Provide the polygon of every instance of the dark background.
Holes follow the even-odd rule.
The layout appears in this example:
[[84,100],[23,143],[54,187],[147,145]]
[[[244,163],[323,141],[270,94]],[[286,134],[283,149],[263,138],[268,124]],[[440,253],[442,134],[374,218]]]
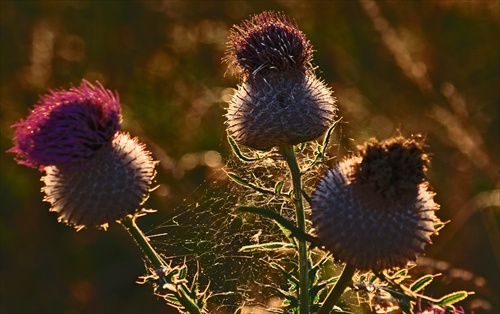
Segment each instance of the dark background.
[[[108,89],[119,91],[124,115],[123,129],[142,139],[162,163],[158,176],[160,187],[148,201],[148,206],[161,211],[141,221],[146,230],[168,218],[168,209],[175,207],[206,179],[217,164],[204,162],[199,156],[213,156],[215,150],[225,158],[230,154],[226,140],[223,114],[230,88],[235,88],[239,80],[226,72],[226,65],[220,62],[226,48],[227,32],[232,25],[264,10],[279,10],[294,18],[315,47],[314,62],[320,69],[316,72],[335,90],[343,123],[335,138],[341,152],[346,152],[370,137],[387,138],[398,128],[406,135],[421,133],[426,135],[432,159],[429,179],[437,193],[436,200],[441,206],[438,217],[450,221],[426,252],[428,272],[444,274],[427,293],[436,296],[455,290],[476,291],[476,295],[461,304],[469,311],[499,313],[499,305],[499,219],[499,1],[377,1],[380,10],[358,1],[2,1],[0,14],[1,34],[1,71],[0,152],[12,147],[13,123],[26,116],[29,109],[48,88],[67,88],[85,78],[92,82],[99,79]],[[90,230],[77,232],[56,221],[56,216],[42,200],[40,175],[36,170],[16,165],[11,154],[1,153],[1,203],[0,238],[1,260],[0,313],[168,313],[163,302],[151,294],[151,289],[133,283],[144,271],[140,253],[123,230],[115,224],[106,232]]]

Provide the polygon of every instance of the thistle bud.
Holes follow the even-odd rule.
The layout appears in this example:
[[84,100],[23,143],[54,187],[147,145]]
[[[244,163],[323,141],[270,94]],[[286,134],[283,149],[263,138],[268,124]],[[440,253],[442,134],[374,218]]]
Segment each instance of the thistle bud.
[[317,234],[324,247],[336,258],[361,270],[371,270],[376,272],[397,267],[404,267],[408,262],[416,260],[416,255],[423,252],[424,246],[431,243],[430,236],[436,233],[434,226],[439,221],[434,212],[440,207],[433,201],[434,193],[430,191],[425,176],[429,161],[422,148],[423,144],[414,139],[407,139],[397,137],[382,143],[372,140],[361,149],[358,155],[349,157],[330,170],[318,184],[312,196],[312,221]]
[[131,139],[128,135],[118,132],[111,142],[100,148],[92,158],[82,161],[83,165],[71,168],[52,166],[45,167],[46,175],[41,179],[45,184],[43,191],[46,195],[45,200],[51,204],[51,211],[58,212],[59,220],[78,229],[86,227],[106,227],[108,223],[132,213],[144,202],[147,197],[154,179],[156,162],[152,158],[150,152],[135,139]]
[[227,120],[228,132],[238,143],[257,149],[265,150],[269,148],[286,144],[292,145],[316,139],[324,133],[332,123],[335,115],[334,98],[330,89],[321,81],[312,75],[306,75],[298,71],[283,74],[278,74],[265,77],[260,76],[250,77],[241,85],[229,104],[226,116]]
[[249,20],[244,21],[240,26],[235,26],[230,32],[230,39],[225,59],[232,66],[245,76],[265,73],[272,71],[286,71],[292,69],[304,71],[308,68],[308,64],[312,58],[312,47],[306,37],[288,17],[283,14],[269,11],[264,11],[263,13],[254,16]]
[[17,154],[17,163],[42,170],[44,166],[54,165],[60,167],[68,166],[84,159],[92,157],[104,145],[111,142],[115,133],[119,130],[120,118],[120,107],[118,95],[114,95],[111,91],[105,89],[99,82],[96,87],[84,80],[79,87],[73,87],[68,90],[55,90],[46,95],[41,96],[39,101],[27,118],[12,126],[16,128],[14,140],[15,146],[7,151]]

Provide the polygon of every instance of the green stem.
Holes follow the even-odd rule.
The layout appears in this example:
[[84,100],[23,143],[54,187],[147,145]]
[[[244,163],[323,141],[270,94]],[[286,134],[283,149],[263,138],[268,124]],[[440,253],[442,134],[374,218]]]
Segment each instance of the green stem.
[[[167,268],[170,269],[169,267],[151,245],[147,237],[143,233],[137,225],[135,221],[137,215],[129,215],[119,221],[122,225],[151,262],[155,270]],[[176,290],[175,295],[177,299],[182,305],[186,311],[192,314],[201,314],[202,310],[198,307],[187,293],[190,290],[183,284],[176,284]],[[164,277],[160,278],[162,285],[168,283]]]
[[[304,234],[306,233],[305,226],[305,215],[302,198],[301,175],[295,154],[292,145],[284,145],[279,148],[287,163],[290,169],[293,185],[293,200],[296,212],[297,227]],[[309,272],[307,260],[308,258],[308,249],[305,239],[298,238],[299,274],[299,288],[298,290],[300,306],[300,314],[309,314]]]
[[147,237],[143,233],[137,225],[135,221],[136,216],[129,215],[124,218],[120,220],[122,225],[132,237],[143,252],[146,256],[151,262],[155,270],[156,269],[160,269],[166,266],[165,262],[164,262],[151,245]]
[[320,308],[316,314],[328,314],[332,312],[334,306],[348,285],[349,286],[352,282],[352,278],[354,274],[356,269],[346,264],[346,265],[340,277]]

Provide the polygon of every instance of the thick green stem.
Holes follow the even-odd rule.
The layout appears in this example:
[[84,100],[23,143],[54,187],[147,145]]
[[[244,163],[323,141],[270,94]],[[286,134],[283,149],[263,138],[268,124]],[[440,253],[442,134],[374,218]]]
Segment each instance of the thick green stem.
[[[290,169],[293,185],[293,200],[296,212],[297,227],[304,234],[306,233],[305,226],[305,215],[302,198],[301,175],[295,154],[292,145],[283,145],[280,149],[287,162]],[[299,290],[300,314],[309,314],[309,272],[307,260],[308,260],[308,250],[306,241],[304,239],[298,238],[299,274]]]
[[[167,269],[171,269],[163,260],[151,245],[149,241],[137,225],[135,221],[136,217],[135,215],[129,215],[119,221],[121,224],[131,236],[152,264],[155,270],[167,268]],[[177,284],[175,295],[186,311],[192,314],[200,314],[203,312],[199,308],[187,294],[188,288],[183,284]],[[168,283],[165,278],[160,278],[162,284]]]
[[340,277],[331,291],[323,303],[317,314],[330,314],[332,311],[334,306],[348,285],[349,286],[352,282],[352,278],[354,274],[356,269],[346,264],[346,265]]

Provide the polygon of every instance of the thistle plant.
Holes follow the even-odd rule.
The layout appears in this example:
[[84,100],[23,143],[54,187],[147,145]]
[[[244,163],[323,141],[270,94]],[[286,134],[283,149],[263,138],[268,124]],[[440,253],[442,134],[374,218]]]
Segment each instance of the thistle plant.
[[[297,163],[293,145],[313,140],[320,136],[333,124],[336,110],[335,101],[331,90],[314,76],[312,62],[312,48],[305,36],[290,19],[282,14],[271,12],[264,12],[242,23],[231,31],[226,60],[242,74],[243,81],[231,101],[226,115],[229,135],[238,143],[261,150],[277,147],[290,168],[293,188],[290,198],[296,211],[296,226],[301,233],[305,233],[306,224],[302,194],[301,171]],[[300,313],[309,313],[309,272],[307,243],[304,239],[298,239],[299,284],[298,294]]]
[[[316,78],[312,61],[312,46],[293,21],[281,13],[265,12],[250,18],[231,30],[225,62],[243,79],[227,108],[227,130],[231,146],[238,157],[245,162],[258,162],[267,158],[284,161],[288,166],[291,179],[291,188],[283,181],[276,182],[274,191],[258,183],[252,183],[233,173],[228,173],[235,182],[259,193],[269,194],[282,201],[280,208],[291,202],[297,214],[293,220],[281,215],[279,208],[271,208],[269,201],[264,207],[240,206],[239,211],[268,217],[282,228],[291,244],[277,242],[246,246],[242,251],[296,250],[296,269],[289,270],[283,265],[273,263],[271,267],[280,270],[290,284],[288,292],[273,286],[277,294],[284,299],[283,313],[316,313],[325,314],[340,308],[336,305],[346,288],[367,290],[375,284],[379,295],[371,299],[373,304],[384,310],[389,310],[389,304],[410,313],[418,300],[425,299],[427,303],[449,306],[467,296],[467,292],[461,291],[436,301],[418,294],[423,285],[433,280],[429,277],[421,278],[408,287],[401,284],[407,278],[407,269],[443,225],[434,213],[438,208],[425,176],[429,163],[428,155],[423,150],[424,142],[416,137],[408,139],[399,136],[380,142],[373,140],[367,142],[358,153],[340,162],[323,176],[310,197],[302,179],[324,165],[328,143],[336,123],[336,101],[330,88]],[[320,278],[320,269],[330,258],[330,253],[336,261],[346,263],[342,275],[329,278]],[[239,145],[266,152],[247,157],[242,152]],[[329,253],[317,259],[312,256],[318,253],[315,246]],[[326,133],[322,145],[309,143]],[[392,303],[382,302],[384,294],[393,299]],[[311,216],[308,211],[302,199],[308,200]],[[314,229],[307,231],[309,218]],[[312,156],[308,164],[303,162]]]
[[143,251],[151,268],[148,275],[143,278],[143,282],[150,282],[156,287],[155,293],[163,297],[171,306],[194,313],[203,313],[204,299],[198,292],[195,285],[188,287],[186,280],[186,267],[168,265],[154,249],[135,222],[136,218],[153,211],[142,208],[154,183],[156,161],[152,158],[151,154],[140,141],[120,131],[121,110],[118,94],[105,89],[98,81],[95,86],[84,80],[79,87],[73,87],[68,90],[54,90],[43,96],[26,119],[15,124],[14,147],[8,151],[14,153],[19,164],[35,168],[46,174],[41,179],[45,185],[42,189],[46,196],[44,200],[51,204],[50,210],[57,213],[59,221],[74,227],[77,231],[86,228],[99,228],[106,229],[111,222],[117,221],[124,227]]
[[[239,248],[241,252],[255,252],[280,256],[267,264],[285,278],[284,282],[267,286],[283,303],[272,311],[277,313],[324,314],[343,310],[340,300],[347,291],[364,297],[375,312],[386,312],[398,309],[406,313],[427,309],[457,311],[453,304],[467,297],[471,292],[458,291],[439,298],[427,297],[422,291],[436,276],[428,275],[412,280],[408,274],[416,259],[444,225],[435,214],[439,207],[425,175],[431,163],[423,139],[417,136],[406,138],[399,134],[383,141],[373,139],[360,146],[358,152],[332,165],[327,150],[338,122],[336,100],[330,87],[316,76],[312,58],[312,45],[293,20],[282,13],[266,11],[248,19],[230,30],[227,50],[224,60],[241,80],[225,114],[229,144],[250,176],[242,176],[226,168],[228,176],[251,193],[266,196],[265,201],[236,205],[236,215],[258,215],[268,218],[280,231],[281,241],[253,244]],[[208,313],[207,301],[211,296],[209,284],[204,291],[199,291],[197,279],[202,271],[189,278],[186,263],[177,266],[167,262],[155,249],[136,223],[137,218],[154,211],[143,207],[154,186],[157,162],[143,143],[120,130],[121,110],[118,93],[107,90],[98,81],[95,85],[83,80],[80,86],[64,90],[54,90],[42,96],[26,119],[15,124],[14,147],[10,149],[19,164],[38,169],[42,174],[43,194],[60,221],[78,230],[85,228],[107,229],[115,220],[122,225],[144,253],[148,270],[138,283],[152,283],[155,294],[183,313]],[[265,168],[267,163],[278,169],[276,176],[258,177],[251,165],[258,164]],[[234,306],[240,314],[250,300]],[[343,272],[333,274],[333,266],[343,266]]]

